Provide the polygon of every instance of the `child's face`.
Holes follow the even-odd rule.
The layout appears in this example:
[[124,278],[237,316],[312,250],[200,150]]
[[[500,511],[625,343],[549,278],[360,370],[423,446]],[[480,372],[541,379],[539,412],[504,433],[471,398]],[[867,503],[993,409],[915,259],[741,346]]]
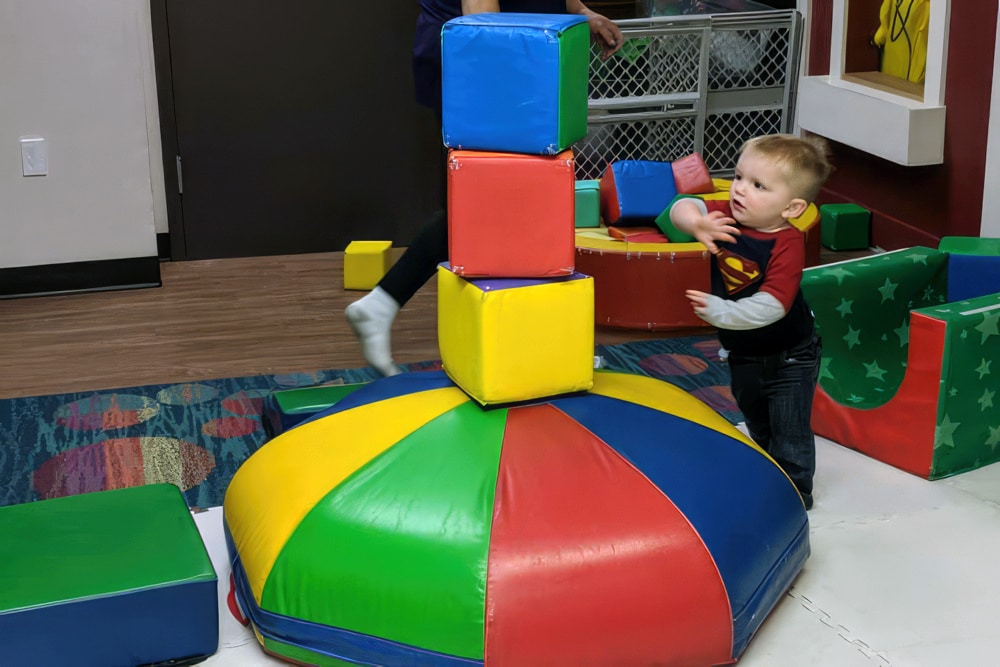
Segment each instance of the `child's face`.
[[785,226],[795,198],[787,181],[774,161],[749,148],[741,154],[735,169],[735,173],[730,190],[730,201],[733,218],[744,226],[764,231],[774,231]]

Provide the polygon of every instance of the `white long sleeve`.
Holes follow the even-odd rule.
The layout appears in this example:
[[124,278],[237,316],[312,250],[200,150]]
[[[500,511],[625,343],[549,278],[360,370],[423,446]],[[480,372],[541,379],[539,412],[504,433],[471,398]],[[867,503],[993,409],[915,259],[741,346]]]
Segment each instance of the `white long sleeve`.
[[761,291],[749,297],[731,301],[712,295],[706,297],[706,307],[704,312],[699,314],[701,318],[717,328],[734,330],[743,330],[760,328],[779,320],[786,314],[784,308],[777,298],[766,292]]

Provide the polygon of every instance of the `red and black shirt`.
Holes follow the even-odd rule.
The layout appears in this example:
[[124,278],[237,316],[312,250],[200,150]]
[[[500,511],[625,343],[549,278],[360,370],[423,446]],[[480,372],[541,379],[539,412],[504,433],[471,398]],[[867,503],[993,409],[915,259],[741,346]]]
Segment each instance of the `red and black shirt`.
[[[757,329],[737,330],[719,329],[719,336],[721,345],[732,352],[746,356],[767,356],[794,347],[812,334],[814,327],[814,319],[801,291],[801,283],[805,260],[805,236],[796,228],[790,227],[774,232],[763,232],[737,224],[740,231],[735,243],[717,242],[720,252],[714,256],[711,269],[711,291],[713,295],[728,300],[735,300],[751,296],[761,291],[768,293],[779,301],[785,310],[785,316],[773,323]],[[727,200],[709,200],[704,202],[710,211],[721,211],[728,216],[732,215]]]

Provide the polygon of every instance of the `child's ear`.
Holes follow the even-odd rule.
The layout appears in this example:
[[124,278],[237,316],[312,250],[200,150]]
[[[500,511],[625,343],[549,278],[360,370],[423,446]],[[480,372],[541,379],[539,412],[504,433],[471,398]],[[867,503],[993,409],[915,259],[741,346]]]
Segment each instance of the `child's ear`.
[[791,200],[782,214],[782,215],[786,220],[796,218],[804,214],[808,206],[808,202],[801,198],[796,198]]

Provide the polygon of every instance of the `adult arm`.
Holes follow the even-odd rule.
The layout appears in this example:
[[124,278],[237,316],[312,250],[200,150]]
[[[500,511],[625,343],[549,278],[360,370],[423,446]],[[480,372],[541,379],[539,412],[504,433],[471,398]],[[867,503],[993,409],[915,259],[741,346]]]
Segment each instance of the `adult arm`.
[[619,27],[614,22],[602,15],[597,13],[590,9],[580,0],[566,0],[567,13],[583,15],[587,18],[592,38],[601,47],[601,59],[606,60],[621,48],[624,43],[624,38]]

